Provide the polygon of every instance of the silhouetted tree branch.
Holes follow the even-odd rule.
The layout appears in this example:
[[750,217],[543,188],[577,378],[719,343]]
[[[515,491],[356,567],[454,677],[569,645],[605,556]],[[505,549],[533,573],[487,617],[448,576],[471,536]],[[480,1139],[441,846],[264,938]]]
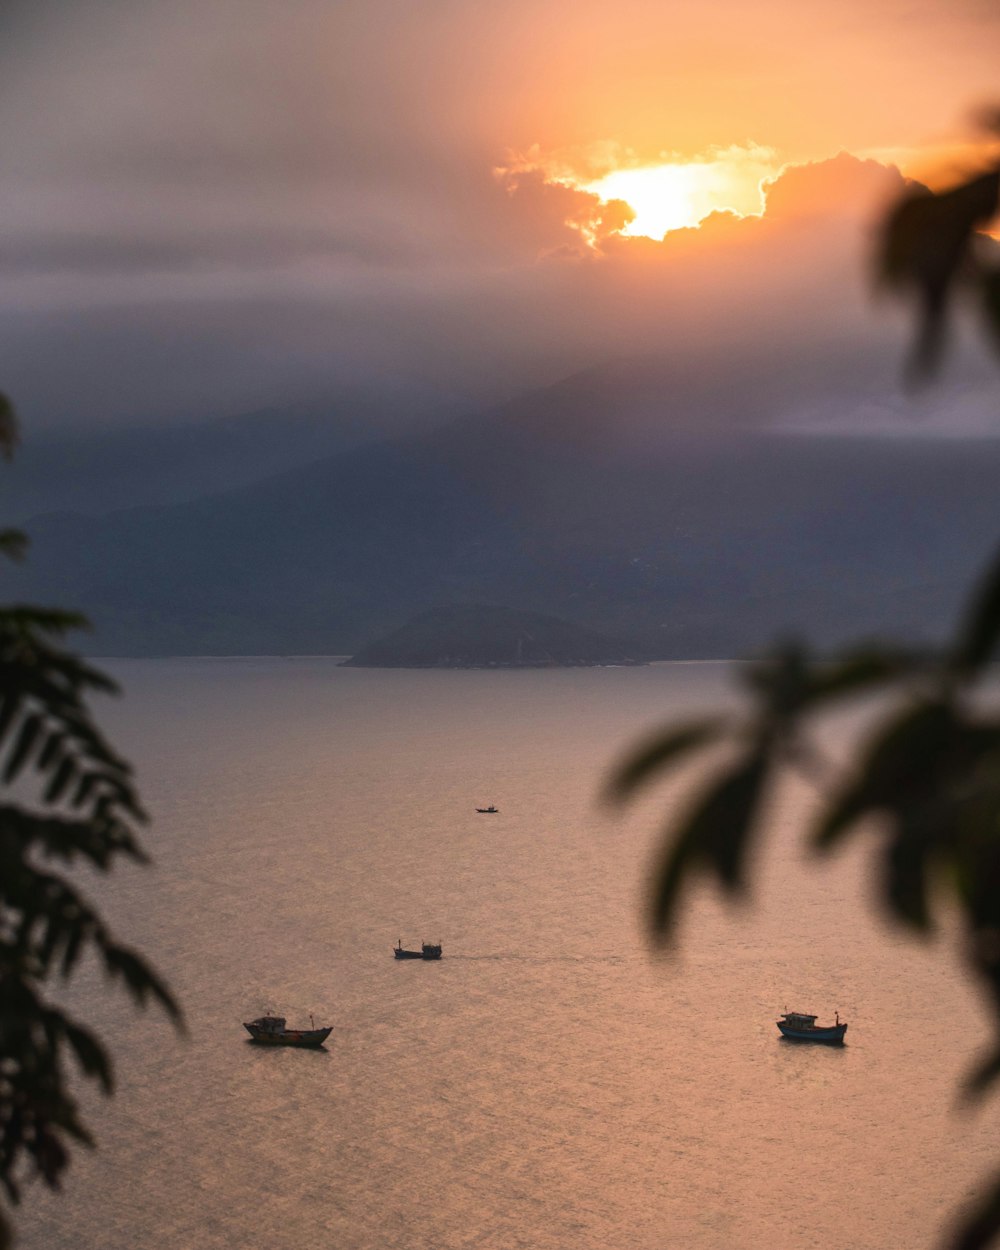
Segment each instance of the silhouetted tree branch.
[[[178,1025],[181,1012],[166,985],[137,953],[117,942],[95,909],[53,865],[68,867],[81,860],[105,872],[121,857],[146,862],[136,831],[145,820],[129,765],[110,746],[91,717],[88,700],[92,694],[115,692],[112,680],[61,645],[64,634],[87,623],[78,613],[18,605],[0,608],[0,1185],[9,1203],[18,1203],[25,1182],[36,1176],[55,1189],[69,1161],[71,1143],[93,1144],[70,1090],[68,1063],[110,1095],[114,1087],[111,1060],[98,1036],[46,998],[45,987],[70,977],[88,951],[139,1005],[154,999]],[[17,421],[9,400],[0,394],[0,454],[9,459],[17,442]],[[20,531],[0,531],[0,553],[20,559],[27,543]],[[0,1250],[12,1244],[10,1220],[0,1211]],[[8,796],[13,785],[36,796],[14,803]]]

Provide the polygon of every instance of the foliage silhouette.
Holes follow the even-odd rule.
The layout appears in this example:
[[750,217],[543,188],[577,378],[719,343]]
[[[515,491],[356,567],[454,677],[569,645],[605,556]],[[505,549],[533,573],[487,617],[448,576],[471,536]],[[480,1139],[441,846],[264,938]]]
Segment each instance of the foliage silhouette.
[[[59,1186],[72,1143],[93,1144],[73,1098],[66,1061],[71,1057],[80,1073],[110,1095],[113,1089],[112,1061],[97,1035],[42,995],[45,985],[70,977],[87,953],[141,1005],[155,999],[179,1026],[180,1010],[165,984],[136,952],[116,942],[96,910],[52,864],[86,863],[107,872],[120,857],[146,862],[135,831],[145,820],[129,765],[111,748],[91,718],[88,695],[115,691],[114,682],[59,644],[66,631],[87,625],[83,617],[71,612],[19,605],[0,607],[0,776],[7,795],[0,795],[0,1185],[9,1204],[18,1203],[24,1182],[38,1176],[52,1189]],[[9,459],[18,439],[16,416],[8,399],[0,393],[0,454]],[[17,530],[0,531],[0,551],[16,560],[23,555],[27,539]],[[12,1223],[0,1210],[0,1250],[12,1244]],[[14,786],[35,796],[28,804],[7,798]]]
[[[687,810],[668,824],[661,859],[653,874],[649,920],[656,941],[671,942],[686,889],[700,876],[713,878],[729,897],[747,895],[766,796],[783,770],[793,767],[814,774],[819,760],[807,733],[813,717],[851,695],[878,693],[887,707],[874,731],[842,776],[825,776],[820,812],[809,839],[815,852],[828,852],[867,822],[880,835],[880,892],[885,911],[915,933],[927,933],[944,898],[959,908],[965,930],[963,956],[991,1004],[996,1029],[992,1051],[965,1083],[966,1098],[982,1096],[1000,1076],[1000,711],[983,696],[989,664],[1000,648],[1000,554],[975,589],[948,646],[921,655],[891,644],[870,644],[821,659],[797,644],[783,644],[761,660],[743,665],[739,677],[750,708],[737,714],[671,725],[636,747],[611,776],[606,794],[621,803],[657,776],[707,752],[715,770]],[[915,301],[918,325],[907,371],[911,379],[930,378],[941,364],[947,325],[957,295],[970,295],[993,345],[1000,350],[1000,269],[995,243],[976,234],[998,212],[1000,166],[941,194],[915,188],[886,217],[876,264],[876,278]],[[953,1250],[980,1250],[1000,1238],[1000,1175],[980,1205],[961,1220],[949,1240]],[[992,121],[1000,133],[1000,111]]]
[[1000,168],[987,172],[951,190],[936,194],[920,186],[901,200],[887,220],[880,249],[878,278],[890,289],[913,293],[918,305],[918,330],[908,369],[914,381],[933,374],[939,366],[945,343],[946,315],[957,288],[964,287],[979,305],[985,328],[995,347],[1000,351],[1000,271],[992,257],[981,254],[993,250],[976,232],[996,214]]

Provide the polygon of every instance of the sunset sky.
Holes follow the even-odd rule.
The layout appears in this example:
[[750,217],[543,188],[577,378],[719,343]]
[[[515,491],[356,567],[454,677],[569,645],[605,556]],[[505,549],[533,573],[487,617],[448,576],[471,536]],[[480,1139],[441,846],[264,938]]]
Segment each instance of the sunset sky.
[[864,263],[872,216],[908,175],[943,179],[984,159],[983,136],[972,123],[974,108],[1000,99],[1000,7],[992,0],[760,0],[638,0],[407,1],[211,0],[166,2],[6,0],[0,12],[0,80],[5,154],[0,189],[2,383],[38,425],[198,416],[321,395],[340,385],[395,389],[420,401],[476,406],[552,381],[602,355],[655,351],[665,337],[766,347],[796,326],[805,344],[871,332]]

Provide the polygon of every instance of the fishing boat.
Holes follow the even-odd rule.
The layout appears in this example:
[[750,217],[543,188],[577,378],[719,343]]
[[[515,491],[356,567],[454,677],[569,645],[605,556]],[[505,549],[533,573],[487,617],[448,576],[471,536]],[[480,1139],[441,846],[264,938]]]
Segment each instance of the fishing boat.
[[254,1042],[267,1045],[285,1045],[299,1047],[320,1047],[332,1031],[332,1026],[316,1028],[313,1021],[313,1027],[306,1029],[287,1029],[285,1017],[264,1016],[250,1022],[244,1022],[244,1027],[249,1033]]
[[776,1023],[779,1030],[786,1039],[834,1043],[842,1043],[847,1029],[847,1023],[839,1021],[839,1013],[835,1013],[835,1023],[831,1025],[817,1025],[815,1015],[786,1011]]
[[397,945],[394,949],[394,955],[396,959],[408,959],[439,960],[442,955],[442,945],[422,943],[420,950],[409,950],[402,947],[401,939],[399,939]]
[[483,814],[497,814],[500,810],[492,804],[486,807],[476,807],[476,812]]

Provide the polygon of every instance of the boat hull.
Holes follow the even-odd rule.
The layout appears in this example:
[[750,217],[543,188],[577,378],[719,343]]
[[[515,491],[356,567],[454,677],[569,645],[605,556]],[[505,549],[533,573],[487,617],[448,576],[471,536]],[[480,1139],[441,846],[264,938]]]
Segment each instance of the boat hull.
[[439,960],[441,957],[441,948],[432,948],[422,951],[414,951],[403,949],[398,947],[394,949],[394,957],[398,960]]
[[306,1030],[285,1030],[278,1032],[262,1029],[250,1023],[244,1023],[244,1027],[248,1032],[255,1043],[272,1046],[288,1046],[306,1048],[315,1048],[321,1046],[332,1031],[332,1026],[323,1028]]
[[778,1021],[777,1026],[783,1037],[790,1040],[819,1042],[831,1044],[842,1044],[848,1027],[846,1023],[827,1027],[800,1028]]

